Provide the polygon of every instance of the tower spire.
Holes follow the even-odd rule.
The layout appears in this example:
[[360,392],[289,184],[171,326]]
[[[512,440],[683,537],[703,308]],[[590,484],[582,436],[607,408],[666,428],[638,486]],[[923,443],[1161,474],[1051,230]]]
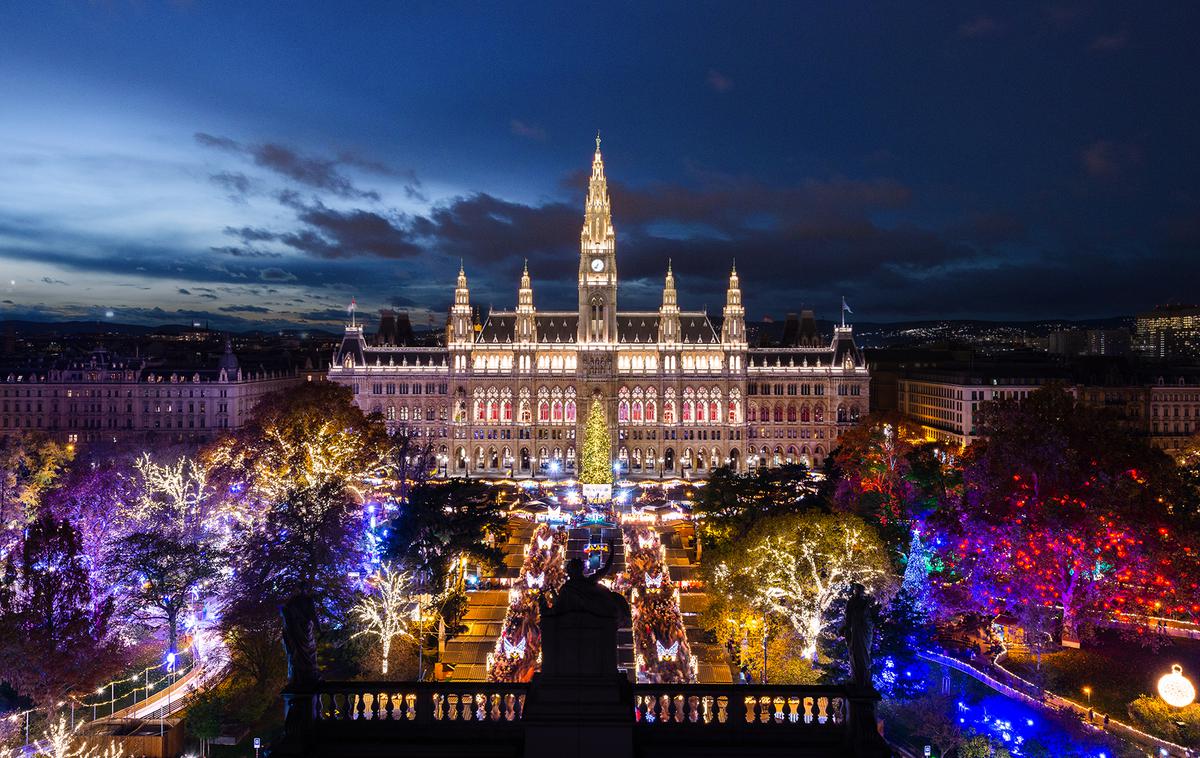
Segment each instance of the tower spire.
[[615,235],[599,135],[598,133],[585,206],[585,215],[581,233],[579,276],[579,313],[578,340],[580,344],[589,343],[615,344],[617,339],[616,300],[618,278],[615,253]]
[[723,311],[722,336],[722,342],[726,344],[737,344],[746,342],[745,325],[745,312],[742,300],[739,278],[736,271],[736,262],[731,267],[727,292],[726,304]]
[[669,260],[665,278],[662,302],[659,311],[660,316],[659,325],[659,341],[673,343],[679,341],[680,329],[679,311],[675,281],[670,260]]
[[460,268],[457,279],[454,300],[451,310],[449,341],[460,343],[468,343],[472,341],[473,336],[471,318],[472,313],[470,304],[468,283],[463,265],[460,259]]
[[598,133],[596,141],[596,150],[594,154],[587,198],[585,206],[585,218],[582,236],[583,242],[599,245],[613,238],[614,234],[612,223],[610,202],[602,154],[600,150],[600,139]]
[[516,314],[516,337],[518,342],[527,343],[536,341],[535,318],[535,308],[533,302],[533,291],[528,268],[528,262],[526,258],[524,265],[519,287]]

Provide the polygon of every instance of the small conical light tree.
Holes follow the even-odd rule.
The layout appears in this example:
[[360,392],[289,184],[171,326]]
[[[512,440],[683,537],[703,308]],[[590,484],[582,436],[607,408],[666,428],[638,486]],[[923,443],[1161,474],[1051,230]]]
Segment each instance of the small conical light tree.
[[605,410],[599,397],[595,396],[592,401],[585,427],[580,480],[585,484],[610,485],[614,482],[610,459],[611,449],[611,440]]
[[379,642],[382,662],[381,673],[387,675],[392,642],[397,637],[411,637],[414,633],[410,629],[417,600],[411,591],[411,577],[408,573],[394,570],[391,565],[385,563],[379,572],[371,578],[374,593],[364,596],[351,611],[363,628],[353,636],[366,634],[375,637]]

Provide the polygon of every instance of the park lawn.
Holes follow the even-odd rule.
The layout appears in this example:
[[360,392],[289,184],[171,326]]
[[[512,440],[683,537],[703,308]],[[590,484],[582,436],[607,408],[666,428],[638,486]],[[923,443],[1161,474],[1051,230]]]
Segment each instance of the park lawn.
[[1157,650],[1117,632],[1107,630],[1099,633],[1094,641],[1085,643],[1081,649],[1065,648],[1042,656],[1041,682],[1036,669],[1036,657],[1029,653],[1011,653],[1001,664],[1023,678],[1041,685],[1051,692],[1087,705],[1088,699],[1081,689],[1088,687],[1092,688],[1091,703],[1098,714],[1108,713],[1124,722],[1129,720],[1127,705],[1142,694],[1155,695],[1158,678],[1170,672],[1173,664],[1181,664],[1186,676],[1196,682],[1200,676],[1200,641],[1174,638],[1167,638]]

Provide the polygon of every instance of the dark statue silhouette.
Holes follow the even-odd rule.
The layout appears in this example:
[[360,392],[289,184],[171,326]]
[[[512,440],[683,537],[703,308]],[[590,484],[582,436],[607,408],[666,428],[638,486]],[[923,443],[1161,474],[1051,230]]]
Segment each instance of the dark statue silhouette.
[[624,597],[599,583],[610,569],[614,550],[610,542],[606,564],[590,576],[584,574],[584,563],[578,558],[567,561],[567,580],[552,597],[539,596],[542,655],[541,669],[531,681],[524,712],[525,758],[633,758],[633,698],[631,682],[617,668],[617,635],[619,627],[630,620],[630,609]]
[[872,653],[874,620],[877,604],[874,600],[865,594],[865,588],[857,582],[851,582],[851,594],[845,609],[845,621],[842,631],[845,636],[850,655],[851,673],[851,680],[854,685],[861,687],[872,687]]
[[280,609],[283,622],[283,642],[287,659],[289,684],[309,684],[319,681],[317,658],[317,639],[319,627],[315,603],[311,595],[304,593],[298,593],[290,598]]
[[604,566],[590,576],[584,574],[584,564],[578,557],[568,561],[566,568],[568,579],[552,597],[539,596],[542,640],[542,672],[547,675],[611,675],[617,673],[617,631],[622,621],[629,621],[630,609],[624,597],[599,583],[611,568],[612,550],[610,545],[609,557]]
[[312,596],[304,591],[293,596],[279,608],[283,623],[282,637],[288,665],[288,681],[284,695],[284,711],[285,736],[269,753],[281,756],[302,753],[308,732],[318,714],[319,700],[313,690],[321,681],[317,658],[317,642],[319,627],[316,605]]

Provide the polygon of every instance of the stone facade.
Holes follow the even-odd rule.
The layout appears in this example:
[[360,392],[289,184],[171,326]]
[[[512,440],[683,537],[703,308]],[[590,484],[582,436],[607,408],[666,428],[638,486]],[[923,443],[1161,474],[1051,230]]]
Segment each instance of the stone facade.
[[368,343],[361,326],[350,323],[330,367],[329,380],[353,387],[358,405],[366,412],[381,412],[391,426],[403,426],[432,445],[441,466],[451,475],[571,477],[575,474],[586,412],[594,395],[603,399],[608,410],[613,442],[612,459],[624,475],[635,479],[706,475],[711,468],[727,464],[740,471],[801,462],[819,466],[842,432],[869,411],[868,372],[849,326],[836,327],[830,340],[819,339],[814,328],[768,349],[748,345],[742,293],[736,269],[731,270],[723,316],[716,324],[705,312],[680,310],[673,271],[668,261],[661,306],[653,311],[619,311],[616,245],[603,162],[597,140],[585,209],[578,272],[578,310],[546,311],[536,309],[528,267],[521,276],[515,310],[490,312],[482,324],[475,324],[466,273],[460,268],[443,346],[422,348]]
[[98,349],[86,360],[41,371],[13,372],[0,380],[0,436],[40,431],[69,444],[103,441],[116,442],[135,439],[182,442],[203,442],[228,429],[240,428],[262,396],[297,385],[305,379],[296,372],[243,370],[229,346],[215,369],[155,367],[144,361],[123,359]]

